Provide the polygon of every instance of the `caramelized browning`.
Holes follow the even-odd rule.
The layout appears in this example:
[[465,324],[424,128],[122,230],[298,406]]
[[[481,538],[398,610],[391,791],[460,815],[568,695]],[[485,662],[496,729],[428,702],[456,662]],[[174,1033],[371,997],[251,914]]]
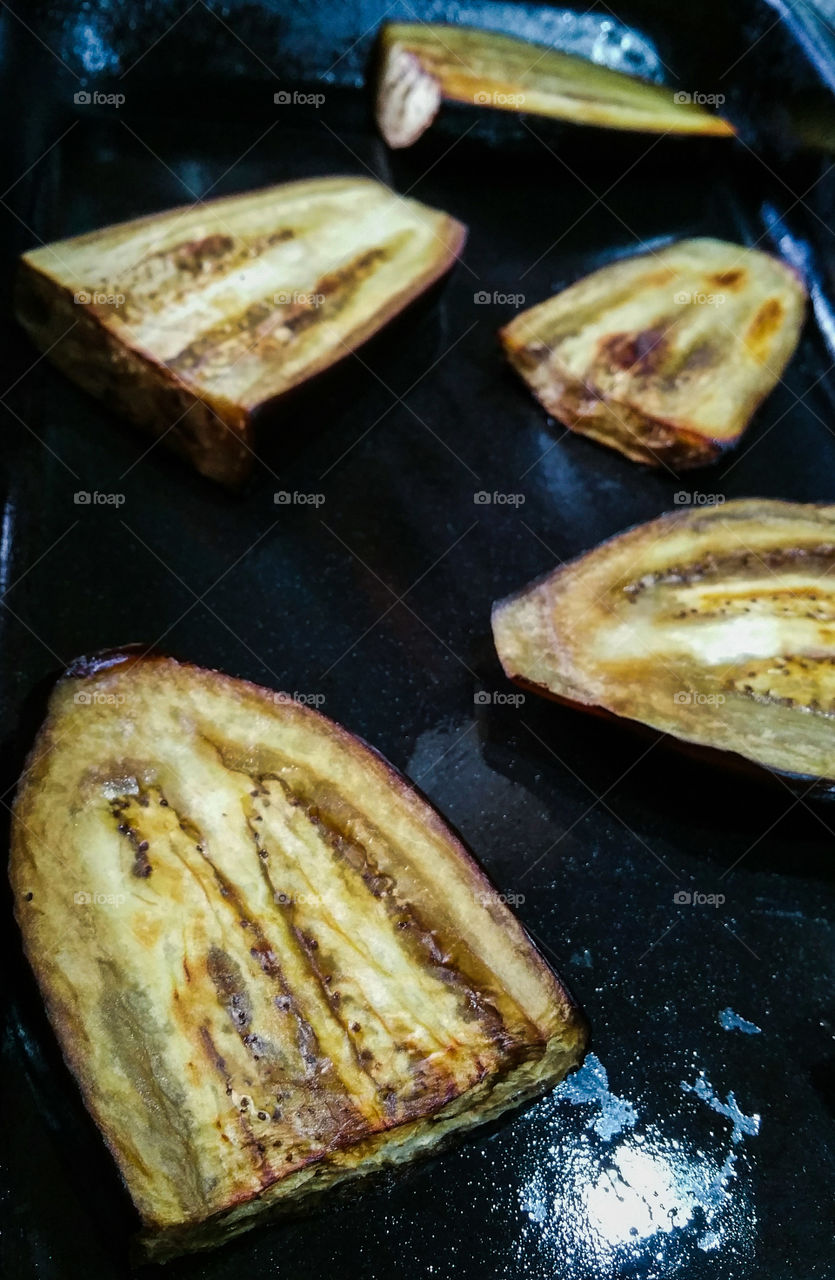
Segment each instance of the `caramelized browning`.
[[555,979],[474,865],[434,813],[369,750],[317,714],[266,691],[166,660],[128,658],[77,670],[59,686],[16,807],[12,872],[24,937],[65,1051],[149,1229],[149,1250],[157,1256],[238,1230],[267,1205],[294,1200],[343,1177],[434,1147],[444,1134],[492,1115],[558,1080],[582,1056],[583,1028]]
[[545,408],[570,429],[617,449],[635,461],[681,468],[706,464],[738,440],[759,403],[778,381],[797,344],[805,307],[805,288],[791,269],[771,255],[720,241],[703,239],[678,242],[653,253],[621,260],[603,268],[515,318],[500,334],[507,356]]
[[365,179],[329,178],[298,182],[163,213],[36,249],[23,257],[17,289],[17,316],[37,344],[73,379],[187,456],[202,473],[234,486],[251,470],[254,444],[252,420],[256,411],[351,352],[449,269],[464,241],[465,229],[453,219]]
[[581,704],[596,705],[692,742],[733,751],[771,769],[823,779],[835,786],[835,752],[831,743],[835,703],[835,508],[746,499],[705,510],[678,512],[619,536],[494,609],[494,635],[506,673],[547,693]]

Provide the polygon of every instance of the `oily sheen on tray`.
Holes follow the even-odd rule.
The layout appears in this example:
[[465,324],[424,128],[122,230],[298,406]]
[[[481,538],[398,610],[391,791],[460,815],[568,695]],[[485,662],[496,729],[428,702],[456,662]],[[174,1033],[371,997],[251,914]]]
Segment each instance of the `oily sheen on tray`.
[[477,865],[435,811],[378,754],[338,725],[283,695],[173,660],[125,653],[77,663],[57,685],[15,802],[10,875],[24,944],[63,1051],[141,1215],[145,1251],[153,1258],[217,1243],[282,1208],[295,1208],[331,1186],[435,1150],[448,1138],[547,1090],[583,1059],[586,1033],[582,1015]]

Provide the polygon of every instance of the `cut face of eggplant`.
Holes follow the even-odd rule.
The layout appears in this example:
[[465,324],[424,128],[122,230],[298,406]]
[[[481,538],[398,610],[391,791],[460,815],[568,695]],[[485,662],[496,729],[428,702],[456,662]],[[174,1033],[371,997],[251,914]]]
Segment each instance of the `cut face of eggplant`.
[[680,103],[671,90],[546,47],[490,31],[460,26],[397,23],[384,26],[380,34],[381,60],[377,91],[377,122],[386,141],[393,149],[411,146],[434,120],[443,99],[624,130],[664,133],[727,135],[735,132],[728,122],[691,103]]
[[780,260],[763,252],[714,239],[692,239],[608,265],[533,308],[519,314],[500,333],[507,356],[548,412],[570,429],[616,449],[633,460],[680,469],[707,464],[737,442],[758,405],[778,381],[797,344],[804,317],[806,291],[796,272]]
[[17,317],[38,346],[72,379],[186,456],[201,473],[233,487],[244,479],[253,464],[253,413],[348,355],[448,270],[463,245],[466,229],[455,220],[364,178],[325,178],[287,184],[158,214],[36,249],[22,257],[16,300]]
[[282,1208],[294,1209],[324,1188],[435,1150],[446,1139],[549,1089],[582,1060],[586,1035],[583,1017],[489,882],[436,812],[375,752],[333,722],[284,695],[174,661],[123,654],[78,663],[57,686],[15,802],[10,875],[25,946],[65,1055],[143,1219],[146,1252],[156,1258],[217,1243]]
[[500,660],[509,677],[546,695],[639,721],[686,741],[737,754],[768,769],[823,780],[835,788],[835,507],[750,499],[704,509],[676,512],[622,534],[493,607],[493,631]]

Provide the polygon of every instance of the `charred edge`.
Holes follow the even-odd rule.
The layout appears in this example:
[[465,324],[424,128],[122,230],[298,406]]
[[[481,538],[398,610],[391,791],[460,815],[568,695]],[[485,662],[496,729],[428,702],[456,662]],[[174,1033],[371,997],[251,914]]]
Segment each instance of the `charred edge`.
[[69,679],[90,679],[102,672],[124,664],[133,664],[148,653],[147,647],[138,642],[117,648],[101,650],[89,655],[82,655],[72,661],[64,670],[61,677]]
[[[583,380],[564,374],[556,363],[544,374],[536,374],[537,366],[547,364],[553,352],[544,344],[534,343],[518,348],[505,343],[509,360],[547,412],[572,431],[618,450],[633,460],[655,467],[665,465],[680,469],[706,465],[733,446],[737,437],[716,441],[673,422],[649,415],[633,407],[624,399],[612,398],[596,384],[592,376]],[[669,390],[682,378],[703,372],[713,364],[715,354],[708,343],[681,359],[679,366],[652,378]],[[611,362],[604,365],[611,370]]]

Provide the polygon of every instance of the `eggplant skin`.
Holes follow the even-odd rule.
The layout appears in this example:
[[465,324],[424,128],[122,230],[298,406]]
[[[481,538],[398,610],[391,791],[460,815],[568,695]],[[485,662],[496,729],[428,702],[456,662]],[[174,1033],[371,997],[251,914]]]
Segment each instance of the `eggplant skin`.
[[63,1051],[141,1215],[143,1255],[155,1259],[211,1246],[275,1214],[297,1208],[331,1187],[437,1150],[450,1138],[546,1091],[583,1060],[587,1036],[585,1019],[495,889],[442,819],[376,752],[326,717],[283,694],[166,658],[126,650],[79,661],[60,679],[20,784],[13,811],[10,877],[24,945]]
[[249,476],[256,454],[254,414],[354,351],[452,267],[464,244],[467,229],[454,219],[367,179],[331,177],[290,183],[164,212],[35,249],[22,257],[16,284],[16,317],[39,348],[74,381],[189,460],[200,473],[235,489]]
[[767,771],[814,782],[818,794],[831,793],[835,779],[835,507],[747,498],[708,508],[680,510],[621,534],[493,606],[492,626],[496,648],[505,673],[516,682],[560,701],[634,720],[689,744],[735,755]]
[[626,258],[599,269],[548,300],[519,314],[499,334],[507,357],[548,412],[569,429],[618,450],[632,460],[681,470],[708,464],[737,443],[759,404],[778,382],[797,345],[806,311],[806,288],[795,271],[775,256],[721,240],[701,238],[676,242],[654,252]]
[[429,128],[444,100],[556,118],[580,124],[664,134],[733,135],[734,129],[728,122],[697,105],[679,102],[672,90],[550,48],[496,32],[456,25],[417,23],[385,23],[380,32],[376,111],[380,131],[391,148],[409,147]]

